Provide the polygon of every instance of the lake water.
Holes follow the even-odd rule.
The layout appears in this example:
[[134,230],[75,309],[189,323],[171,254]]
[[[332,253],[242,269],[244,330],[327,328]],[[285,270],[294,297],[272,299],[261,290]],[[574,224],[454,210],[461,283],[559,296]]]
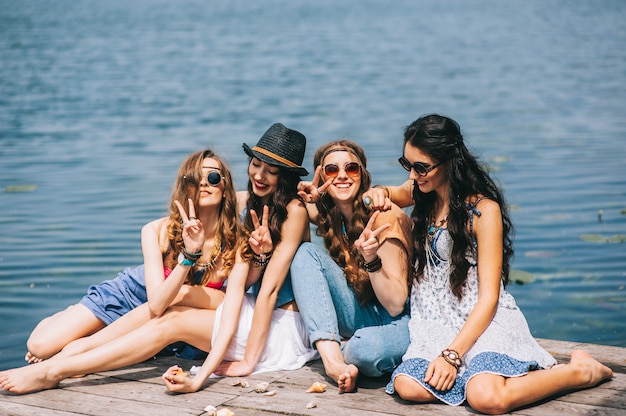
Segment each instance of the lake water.
[[0,334],[0,369],[21,365],[27,336],[40,319],[79,300],[89,285],[113,277],[124,267],[141,263],[140,228],[145,223],[164,214],[178,165],[189,152],[211,146],[228,159],[240,189],[244,187],[247,158],[240,144],[252,144],[276,121],[303,132],[309,140],[305,164],[310,169],[313,151],[327,140],[349,137],[366,148],[375,183],[399,184],[407,177],[398,163],[404,127],[423,113],[439,112],[459,121],[470,147],[488,163],[505,190],[516,227],[514,270],[525,283],[508,286],[528,319],[534,336],[626,346],[626,18],[626,2],[514,1],[333,1],[297,2],[284,0],[232,1],[0,1]]

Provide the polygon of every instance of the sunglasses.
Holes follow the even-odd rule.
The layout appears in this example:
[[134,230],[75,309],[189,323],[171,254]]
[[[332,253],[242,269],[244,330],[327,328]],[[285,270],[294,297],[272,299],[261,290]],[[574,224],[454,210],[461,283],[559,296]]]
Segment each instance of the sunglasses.
[[221,182],[223,178],[221,174],[217,171],[210,171],[207,176],[207,180],[209,184],[210,185],[214,187],[218,186]]
[[[360,172],[361,166],[356,162],[347,162],[343,168],[347,175],[351,177],[356,177],[360,175],[361,171]],[[323,168],[325,175],[329,178],[334,178],[338,176],[340,171],[340,167],[336,164],[326,164]]]
[[425,176],[444,162],[445,161],[441,161],[427,168],[423,163],[418,162],[412,163],[407,160],[403,155],[398,160],[401,165],[405,170],[409,172],[413,169],[417,174],[419,176]]

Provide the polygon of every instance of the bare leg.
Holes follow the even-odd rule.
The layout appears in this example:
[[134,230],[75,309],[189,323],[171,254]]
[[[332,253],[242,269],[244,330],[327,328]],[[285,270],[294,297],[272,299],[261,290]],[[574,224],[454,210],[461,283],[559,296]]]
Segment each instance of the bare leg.
[[399,375],[394,380],[394,389],[402,399],[422,403],[437,401],[436,397],[419,383],[410,377],[403,375]]
[[80,354],[96,348],[120,337],[140,327],[148,322],[155,317],[151,314],[147,304],[143,304],[128,312],[109,325],[89,336],[78,339],[70,343],[54,357],[67,357]]
[[55,357],[42,362],[15,369],[0,372],[0,388],[11,392],[22,394],[56,387],[61,380],[75,375],[115,369],[141,362],[151,357],[164,347],[176,341],[185,341],[206,351],[210,351],[215,315],[215,311],[211,310],[182,307],[172,307],[163,316],[153,319],[136,329],[120,337],[81,354],[67,357]]
[[99,319],[87,308],[83,304],[70,305],[66,309],[44,319],[38,324],[32,332],[27,342],[27,346],[28,352],[25,358],[29,363],[37,362],[51,357],[63,349],[66,345],[75,340],[94,333],[105,327],[105,323]]
[[579,350],[574,350],[571,355],[571,359],[568,364],[558,366],[545,370],[532,371],[525,375],[520,377],[505,378],[494,374],[481,374],[474,377],[467,384],[467,399],[471,407],[481,412],[491,414],[502,414],[525,405],[531,404],[556,394],[572,390],[592,387],[612,377],[612,370],[599,362],[586,352]]
[[339,393],[351,392],[355,391],[358,374],[358,368],[351,364],[346,364],[341,351],[340,344],[332,340],[318,340],[315,345],[322,359],[326,373],[330,377],[338,384],[339,389]]
[[[139,327],[155,317],[150,311],[147,303],[141,305],[130,311],[109,325],[97,332],[85,338],[75,340],[64,348],[58,355],[63,357],[67,356],[76,355],[90,350],[104,344],[125,334]],[[222,302],[224,295],[222,291],[210,288],[200,287],[192,287],[184,284],[174,301],[174,305],[193,307],[201,309],[214,309]]]

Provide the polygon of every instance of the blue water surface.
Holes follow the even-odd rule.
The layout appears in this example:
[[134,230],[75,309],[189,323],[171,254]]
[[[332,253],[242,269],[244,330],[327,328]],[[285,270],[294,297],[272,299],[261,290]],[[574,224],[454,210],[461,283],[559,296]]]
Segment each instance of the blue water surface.
[[451,116],[461,124],[469,147],[480,155],[502,185],[512,209],[516,229],[514,270],[522,271],[525,283],[509,285],[537,337],[626,346],[626,74],[626,3],[618,0],[598,2],[540,1],[382,0],[293,2],[285,0],[175,1],[0,0],[0,334],[0,369],[21,365],[27,336],[40,319],[79,300],[89,285],[113,277],[124,267],[141,263],[140,226],[164,214],[178,165],[189,152],[211,146],[228,159],[240,189],[246,185],[246,159],[241,143],[254,144],[268,126],[277,121],[303,132],[308,137],[307,168],[317,147],[329,140],[348,136],[366,149],[375,183],[399,184],[407,177],[398,164],[404,127],[422,114],[435,112]]

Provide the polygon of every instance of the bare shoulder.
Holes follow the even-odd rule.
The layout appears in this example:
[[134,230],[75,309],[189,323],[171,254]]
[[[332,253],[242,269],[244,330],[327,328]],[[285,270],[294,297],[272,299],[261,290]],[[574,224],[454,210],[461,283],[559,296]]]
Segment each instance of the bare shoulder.
[[142,231],[150,231],[158,233],[163,229],[166,228],[167,224],[169,220],[169,217],[164,217],[157,219],[147,223],[142,227]]
[[501,226],[502,220],[502,213],[499,204],[495,201],[486,197],[479,197],[475,198],[470,198],[470,205],[475,205],[475,210],[480,214],[474,215],[474,229],[477,233],[482,229],[490,230],[492,226]]
[[485,197],[483,198],[476,198],[477,203],[473,202],[476,206],[476,208],[479,212],[487,214],[491,214],[500,213],[500,207],[498,203],[490,198]]
[[241,211],[245,208],[248,198],[249,198],[249,194],[247,190],[243,191],[237,191],[236,194],[238,212],[243,212]]
[[308,211],[307,211],[305,203],[304,203],[300,200],[296,198],[295,198],[288,203],[287,208],[288,215],[306,215],[308,219]]

